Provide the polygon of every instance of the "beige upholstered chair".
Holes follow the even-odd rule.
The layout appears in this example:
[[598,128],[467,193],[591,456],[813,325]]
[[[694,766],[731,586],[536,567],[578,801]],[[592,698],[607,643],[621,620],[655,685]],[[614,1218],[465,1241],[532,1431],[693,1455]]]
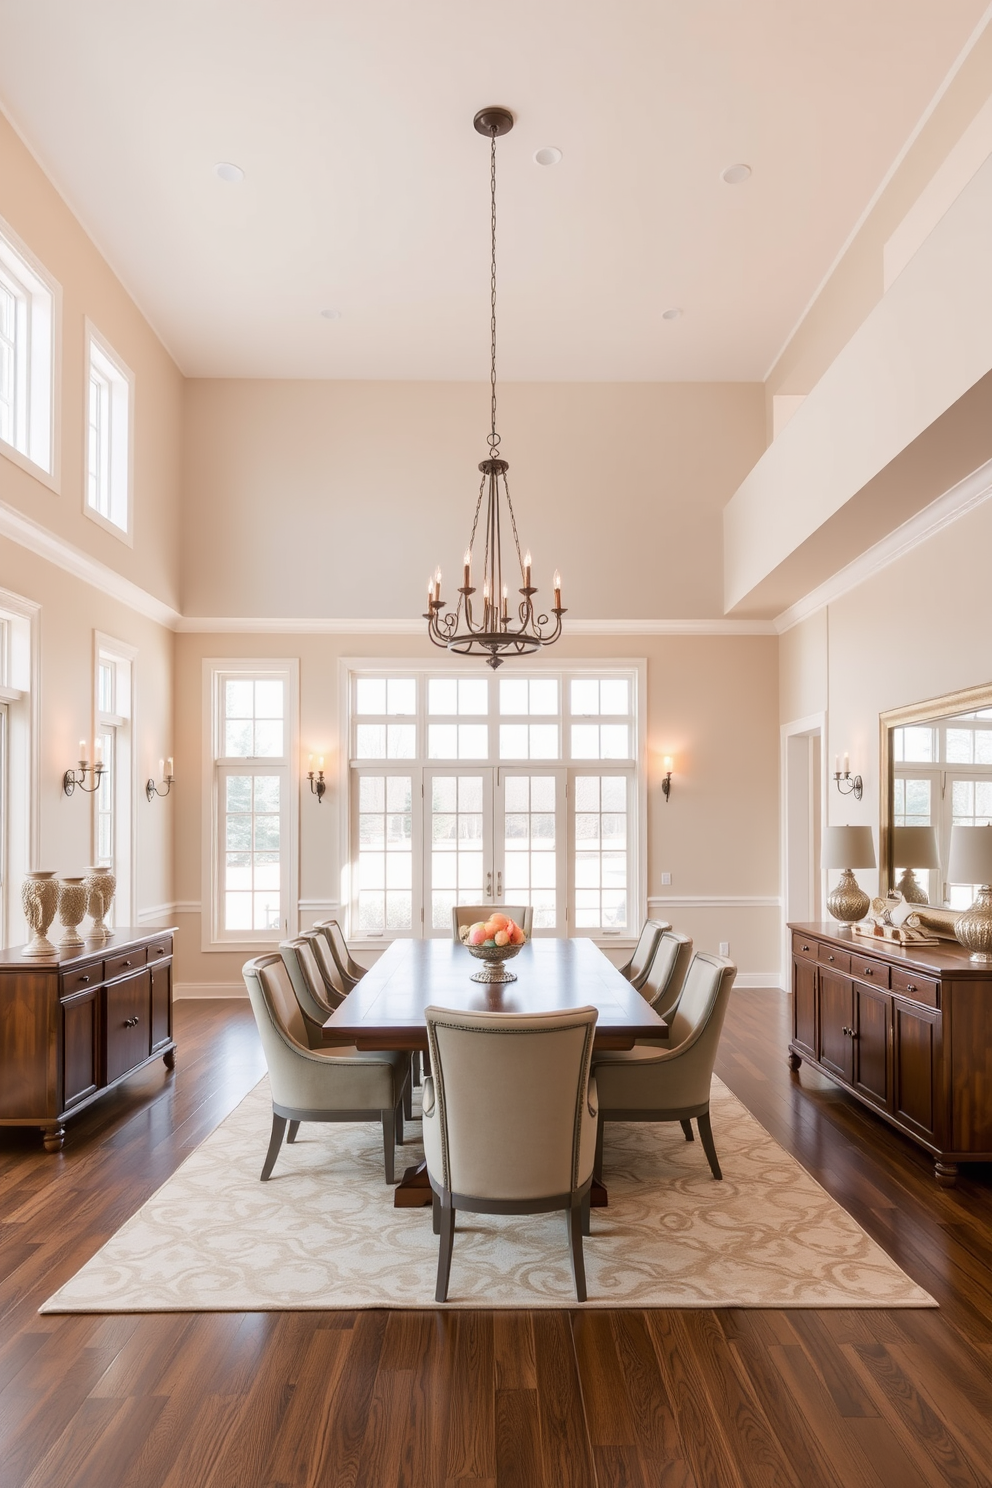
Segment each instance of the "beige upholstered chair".
[[315,922],[313,929],[321,934],[325,939],[340,975],[346,993],[365,975],[367,969],[355,961],[350,952],[345,938],[336,918]]
[[662,933],[672,928],[670,923],[648,919],[644,924],[633,954],[627,963],[618,969],[639,991],[648,976]]
[[709,1113],[710,1088],[715,1059],[736,968],[728,959],[697,952],[692,959],[670,1028],[669,1048],[639,1044],[632,1050],[600,1053],[594,1063],[600,1110],[596,1165],[597,1178],[602,1172],[603,1131],[607,1121],[680,1121],[687,1140],[693,1140],[691,1118],[696,1117],[702,1142],[714,1179],[722,1178],[712,1134]]
[[289,1122],[289,1141],[294,1141],[301,1122],[382,1122],[386,1183],[394,1182],[394,1150],[397,1137],[402,1141],[401,1103],[409,1075],[408,1055],[396,1052],[361,1054],[353,1047],[309,1049],[302,1015],[282,956],[269,954],[246,962],[242,971],[261,1038],[269,1074],[273,1109],[272,1132],[260,1179],[269,1179]]
[[[679,999],[693,954],[693,942],[691,937],[668,929],[660,936],[647,978],[640,986],[641,993],[659,1015],[664,1016],[675,1007]],[[665,1041],[664,1047],[669,1049],[670,1043]]]
[[344,999],[339,996],[333,996],[324,979],[315,955],[314,948],[308,937],[294,937],[279,944],[279,952],[288,973],[293,990],[302,1013],[309,1048],[324,1048],[322,1026]]
[[589,1007],[543,1014],[512,1014],[453,1011],[434,1006],[425,1009],[433,1072],[424,1082],[424,1148],[434,1199],[434,1227],[440,1236],[436,1301],[446,1301],[456,1213],[527,1214],[563,1209],[568,1217],[573,1275],[578,1301],[586,1300],[582,1235],[587,1219],[596,1137],[596,1090],[589,1072],[597,1009]]
[[494,912],[498,912],[514,920],[523,930],[527,938],[531,938],[533,922],[533,910],[532,906],[493,904],[455,906],[452,910],[452,937],[457,944],[461,940],[460,932],[463,927],[467,928],[479,920],[485,921]]

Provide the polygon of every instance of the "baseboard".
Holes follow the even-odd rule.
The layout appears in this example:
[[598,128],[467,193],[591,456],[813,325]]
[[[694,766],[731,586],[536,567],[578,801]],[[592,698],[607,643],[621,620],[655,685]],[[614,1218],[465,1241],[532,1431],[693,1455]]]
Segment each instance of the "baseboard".
[[173,995],[175,1000],[206,999],[224,998],[222,999],[247,998],[247,992],[244,982],[187,983],[178,982],[174,984]]
[[738,972],[734,984],[735,988],[744,989],[767,989],[784,990],[782,973],[776,969],[775,971],[753,972]]

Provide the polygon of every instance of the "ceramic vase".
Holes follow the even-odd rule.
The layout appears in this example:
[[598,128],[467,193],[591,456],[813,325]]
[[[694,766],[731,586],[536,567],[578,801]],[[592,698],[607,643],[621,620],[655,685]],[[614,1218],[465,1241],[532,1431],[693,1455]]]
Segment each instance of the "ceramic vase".
[[22,951],[22,956],[34,958],[51,957],[56,955],[56,948],[46,935],[55,915],[58,902],[59,888],[54,871],[36,871],[27,873],[22,884],[21,895],[23,910],[32,937]]
[[78,950],[85,945],[78,928],[86,914],[89,897],[85,879],[81,877],[69,877],[58,880],[58,916],[62,929],[59,944],[60,951]]
[[110,907],[116,888],[116,877],[109,867],[92,866],[87,868],[84,881],[87,892],[88,911],[93,921],[88,938],[92,940],[105,940],[110,938],[114,932],[105,924],[105,917]]

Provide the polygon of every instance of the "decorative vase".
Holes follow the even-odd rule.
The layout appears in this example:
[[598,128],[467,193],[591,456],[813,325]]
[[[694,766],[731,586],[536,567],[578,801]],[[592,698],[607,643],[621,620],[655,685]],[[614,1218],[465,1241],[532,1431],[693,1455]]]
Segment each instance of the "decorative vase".
[[840,881],[828,896],[826,902],[827,909],[833,917],[844,923],[855,923],[867,916],[871,903],[869,897],[859,886],[850,867],[841,871]]
[[58,880],[58,915],[62,930],[58,948],[63,951],[81,949],[85,943],[79,932],[78,927],[87,913],[88,893],[85,879],[81,877],[69,877]]
[[94,940],[108,940],[114,932],[105,924],[105,917],[108,912],[116,890],[116,876],[109,867],[90,866],[86,870],[84,884],[86,888],[88,912],[94,921],[87,938]]
[[470,978],[475,982],[484,983],[507,983],[516,981],[516,974],[507,970],[503,963],[518,954],[523,947],[523,944],[508,944],[504,946],[484,945],[465,945],[472,956],[484,963],[481,969]]
[[927,905],[929,901],[927,895],[918,881],[912,868],[905,868],[897,886],[906,901],[911,903]]
[[22,907],[31,933],[31,939],[22,951],[22,956],[34,958],[52,957],[57,954],[56,948],[48,938],[47,933],[57,910],[59,888],[53,871],[32,871],[25,875],[21,890]]
[[955,935],[960,944],[970,952],[971,961],[980,964],[992,964],[992,889],[987,885],[982,885],[972,905],[959,916],[955,925]]

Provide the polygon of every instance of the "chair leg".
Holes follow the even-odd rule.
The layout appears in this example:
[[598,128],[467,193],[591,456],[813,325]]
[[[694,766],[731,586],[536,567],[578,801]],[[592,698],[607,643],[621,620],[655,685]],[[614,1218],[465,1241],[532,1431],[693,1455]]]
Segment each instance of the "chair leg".
[[295,1143],[300,1126],[300,1121],[296,1120],[289,1123],[287,1138],[287,1143]]
[[570,1207],[566,1212],[569,1230],[571,1263],[577,1300],[583,1303],[587,1297],[582,1241],[583,1233],[583,1202],[574,1197]]
[[395,1138],[397,1145],[403,1145],[404,1139],[404,1099],[402,1094],[395,1108]]
[[605,1121],[600,1113],[597,1129],[594,1162],[594,1176],[597,1181],[602,1181],[603,1163],[603,1154]]
[[422,1074],[425,1076],[431,1076],[431,1065],[429,1051],[425,1049],[422,1052]]
[[694,1141],[694,1135],[690,1119],[683,1119],[679,1122],[685,1136],[685,1139],[688,1143]]
[[591,1232],[591,1197],[588,1192],[582,1202],[582,1232],[583,1236],[589,1236]]
[[713,1138],[709,1113],[708,1109],[697,1118],[702,1144],[710,1166],[714,1179],[722,1179],[722,1173],[718,1159]]
[[448,1202],[439,1201],[439,1253],[435,1299],[438,1303],[446,1301],[449,1280],[455,1222],[455,1211]]
[[287,1124],[287,1119],[273,1113],[270,1141],[260,1177],[260,1181],[267,1181],[270,1176],[280,1149]]
[[413,1120],[412,1100],[413,1080],[412,1067],[405,1080],[402,1101],[403,1099],[403,1113],[404,1117],[408,1122]]
[[440,1198],[435,1192],[432,1199],[432,1217],[433,1233],[440,1236],[441,1230],[441,1213]]
[[381,1112],[384,1154],[385,1182],[390,1185],[394,1183],[394,1172],[396,1111],[391,1108]]
[[422,1083],[421,1064],[421,1054],[419,1050],[414,1050],[411,1056],[411,1083],[418,1086]]

